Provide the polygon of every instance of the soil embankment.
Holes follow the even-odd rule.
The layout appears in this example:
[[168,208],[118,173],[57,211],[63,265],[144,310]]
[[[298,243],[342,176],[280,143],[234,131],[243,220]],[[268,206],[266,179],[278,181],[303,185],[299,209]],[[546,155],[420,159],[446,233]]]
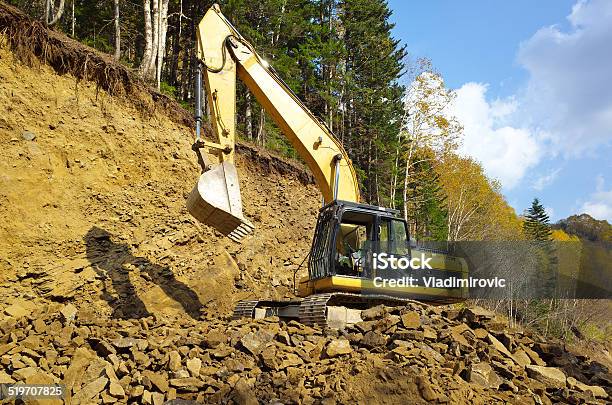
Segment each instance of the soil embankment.
[[256,293],[280,298],[288,295],[292,287],[293,271],[307,255],[319,201],[317,189],[310,182],[310,175],[299,166],[243,145],[237,162],[246,214],[258,229],[239,246],[198,223],[186,212],[185,198],[198,178],[199,168],[191,148],[192,131],[160,113],[147,117],[123,99],[114,98],[91,82],[78,81],[69,75],[58,76],[47,66],[29,68],[18,62],[4,44],[0,50],[0,137],[3,147],[0,151],[0,302],[2,306],[17,297],[40,297],[57,301],[73,301],[96,308],[102,315],[129,318],[146,313],[194,313],[200,310],[223,315],[229,313],[235,301]]

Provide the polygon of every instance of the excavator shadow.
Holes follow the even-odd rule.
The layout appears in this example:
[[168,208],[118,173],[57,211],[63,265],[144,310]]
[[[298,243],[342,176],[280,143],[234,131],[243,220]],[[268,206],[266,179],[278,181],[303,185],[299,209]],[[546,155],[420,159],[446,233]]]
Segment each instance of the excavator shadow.
[[151,316],[130,278],[134,279],[134,275],[130,276],[131,271],[136,272],[139,268],[141,277],[154,283],[161,288],[166,295],[181,305],[184,311],[194,319],[199,319],[201,303],[196,293],[185,284],[176,279],[170,268],[153,263],[145,258],[132,255],[129,245],[114,242],[117,238],[105,230],[94,226],[87,233],[84,238],[86,246],[86,255],[96,272],[112,284],[112,292],[106,282],[102,292],[102,298],[106,300],[113,309],[113,317],[123,319],[136,319]]

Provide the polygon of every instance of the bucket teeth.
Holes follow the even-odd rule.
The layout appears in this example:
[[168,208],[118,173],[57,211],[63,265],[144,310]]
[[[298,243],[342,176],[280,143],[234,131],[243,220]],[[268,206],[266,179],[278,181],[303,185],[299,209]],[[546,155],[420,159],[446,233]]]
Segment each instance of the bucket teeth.
[[251,233],[254,229],[253,225],[249,223],[243,222],[235,229],[227,235],[228,237],[236,242],[240,242],[242,238],[246,236]]

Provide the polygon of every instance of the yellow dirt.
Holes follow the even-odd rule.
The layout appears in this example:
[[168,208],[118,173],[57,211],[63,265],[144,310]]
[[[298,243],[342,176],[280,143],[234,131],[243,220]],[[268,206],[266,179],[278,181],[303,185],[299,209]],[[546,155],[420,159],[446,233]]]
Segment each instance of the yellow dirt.
[[[72,76],[57,76],[47,66],[33,69],[16,62],[6,46],[0,48],[0,188],[0,308],[19,298],[34,299],[72,300],[102,316],[136,317],[144,313],[196,316],[200,308],[211,316],[228,315],[237,299],[259,296],[279,298],[290,296],[293,271],[308,252],[320,197],[314,185],[304,185],[295,177],[268,172],[268,166],[238,156],[237,165],[240,177],[245,215],[257,226],[255,234],[239,245],[196,223],[186,211],[185,200],[200,174],[191,148],[192,134],[188,128],[178,126],[162,114],[144,119],[129,103],[117,101],[90,83],[77,82]],[[24,130],[35,134],[35,140],[24,139]]]

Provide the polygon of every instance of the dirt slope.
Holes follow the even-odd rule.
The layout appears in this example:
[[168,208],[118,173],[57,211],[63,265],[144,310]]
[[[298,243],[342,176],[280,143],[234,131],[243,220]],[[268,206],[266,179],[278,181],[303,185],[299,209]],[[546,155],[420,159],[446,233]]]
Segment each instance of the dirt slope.
[[[16,62],[4,45],[0,50],[0,168],[0,299],[6,304],[15,296],[34,296],[92,304],[106,315],[129,317],[142,313],[197,314],[201,305],[219,316],[228,314],[235,301],[256,293],[280,297],[289,294],[293,270],[307,254],[318,203],[318,192],[300,167],[262,154],[256,162],[239,156],[238,165],[246,215],[257,227],[256,234],[238,245],[195,223],[185,209],[185,197],[197,180],[199,170],[190,147],[192,136],[191,131],[174,123],[161,114],[146,119],[134,108],[97,90],[92,83],[78,82],[71,76],[58,76],[45,66],[32,70]],[[284,176],[279,175],[274,166],[284,169]]]

